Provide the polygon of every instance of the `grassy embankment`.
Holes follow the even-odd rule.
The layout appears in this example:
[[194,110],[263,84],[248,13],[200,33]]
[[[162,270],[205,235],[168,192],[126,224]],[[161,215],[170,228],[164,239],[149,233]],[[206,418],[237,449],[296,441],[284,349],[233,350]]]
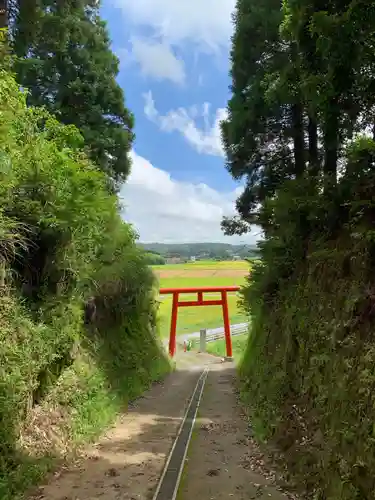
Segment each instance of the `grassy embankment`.
[[[80,445],[96,436],[110,424],[119,412],[125,410],[129,402],[170,369],[169,361],[162,352],[158,337],[154,333],[156,314],[153,299],[155,280],[142,255],[137,249],[133,229],[121,220],[117,198],[108,193],[106,177],[87,159],[81,149],[82,139],[75,128],[63,126],[45,112],[26,106],[26,94],[20,91],[12,76],[0,69],[0,421],[0,500],[14,500],[20,498],[29,487],[38,483],[49,469],[70,458]],[[84,321],[85,305],[88,301],[95,304],[97,313]]]
[[[311,242],[311,251],[299,266],[289,266],[291,275],[279,277],[286,267],[284,259],[274,259],[280,241],[268,241],[264,246],[264,264],[253,270],[251,288],[248,292],[253,312],[251,334],[239,371],[243,382],[242,394],[250,410],[252,427],[258,439],[272,444],[283,467],[288,466],[288,475],[304,498],[334,500],[375,499],[375,379],[374,370],[375,354],[374,331],[375,325],[373,281],[374,269],[374,241],[366,236],[373,233],[372,208],[367,208],[348,225],[346,220],[336,239],[319,239]],[[345,197],[340,206],[349,206],[348,210],[358,210],[355,198],[349,202]],[[324,206],[317,205],[319,211],[314,220],[324,220]],[[292,247],[285,243],[285,254]]]
[[[248,334],[243,334],[245,335],[240,335],[232,337],[232,341],[233,357],[236,363],[240,362],[245,351],[248,339]],[[218,356],[222,357],[226,356],[226,346],[225,339],[221,339],[216,341],[207,343],[207,352]]]
[[[193,263],[168,265],[160,266],[153,266],[153,270],[158,277],[160,287],[168,287],[221,286],[243,285],[250,266],[247,261],[227,261],[223,262],[207,261],[200,261]],[[177,334],[184,334],[198,331],[202,328],[215,328],[223,325],[221,306],[208,306],[206,307],[196,307],[180,308],[177,327]],[[160,332],[163,337],[167,337],[169,333],[172,299],[171,295],[161,296],[161,301],[159,312]],[[238,302],[238,294],[232,292],[228,297],[230,320],[232,324],[248,321]],[[181,296],[181,300],[194,300],[196,295],[185,294]],[[204,297],[219,298],[220,294],[209,294]]]

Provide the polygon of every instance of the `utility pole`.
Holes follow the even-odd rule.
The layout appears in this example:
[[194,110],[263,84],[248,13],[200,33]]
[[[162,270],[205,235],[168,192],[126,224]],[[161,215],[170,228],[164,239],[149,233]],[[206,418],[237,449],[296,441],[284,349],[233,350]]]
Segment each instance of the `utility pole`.
[[0,0],[0,29],[4,29],[7,28],[8,23],[7,8],[7,0]]

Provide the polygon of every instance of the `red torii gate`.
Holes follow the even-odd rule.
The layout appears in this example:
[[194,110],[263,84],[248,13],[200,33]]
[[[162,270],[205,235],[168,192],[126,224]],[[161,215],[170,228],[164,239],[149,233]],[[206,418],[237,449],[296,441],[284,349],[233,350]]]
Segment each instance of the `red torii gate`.
[[[169,345],[169,352],[172,357],[174,356],[176,349],[176,335],[178,311],[178,307],[222,305],[224,328],[226,347],[226,352],[228,357],[232,357],[232,344],[231,340],[227,292],[237,292],[241,288],[238,286],[221,286],[219,287],[203,287],[181,288],[160,288],[160,294],[173,294],[170,334]],[[197,293],[197,300],[193,301],[179,301],[179,294],[191,294],[193,293]],[[203,293],[221,293],[221,298],[219,299],[203,300]]]

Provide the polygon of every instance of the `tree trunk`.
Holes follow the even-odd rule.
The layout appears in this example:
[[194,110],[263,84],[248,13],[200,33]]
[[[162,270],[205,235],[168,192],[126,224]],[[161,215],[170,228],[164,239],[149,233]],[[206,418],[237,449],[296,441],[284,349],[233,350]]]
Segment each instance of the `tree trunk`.
[[305,144],[304,140],[303,119],[303,108],[301,103],[297,103],[292,106],[292,123],[293,131],[294,151],[295,171],[296,177],[300,177],[304,173],[305,169]]
[[325,158],[324,159],[324,185],[326,193],[330,191],[336,186],[337,180],[338,147],[339,143],[339,113],[336,99],[332,99],[329,106],[325,122],[324,139]]
[[5,261],[4,263],[1,259],[0,262],[0,292],[2,291],[4,286],[5,286],[5,279],[6,275],[5,266]]
[[308,152],[309,156],[309,172],[311,177],[318,177],[320,168],[318,154],[318,130],[317,123],[315,118],[309,115],[308,122],[308,132],[309,148]]
[[13,28],[14,34],[14,49],[17,56],[21,58],[25,58],[30,50],[40,29],[40,23],[38,17],[39,12],[36,0],[22,0],[19,4],[17,12],[14,16],[14,24]]
[[0,0],[0,29],[8,28],[7,27],[8,23],[7,8],[7,0]]

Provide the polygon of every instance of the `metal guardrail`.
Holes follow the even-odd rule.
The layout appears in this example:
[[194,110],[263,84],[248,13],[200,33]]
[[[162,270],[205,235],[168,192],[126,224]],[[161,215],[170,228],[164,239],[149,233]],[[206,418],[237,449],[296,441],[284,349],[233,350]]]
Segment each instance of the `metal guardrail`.
[[[225,338],[224,328],[216,328],[211,330],[207,328],[206,333],[205,342],[211,342]],[[178,337],[178,342],[181,347],[185,342],[191,341],[194,345],[199,344],[200,340],[200,332],[194,332],[190,334],[180,334]],[[230,327],[232,337],[248,333],[249,329],[249,323],[241,323],[239,324],[235,324]],[[166,339],[163,342],[167,349],[168,340]]]
[[[248,333],[249,326],[246,322],[241,324],[231,326],[231,336],[243,335]],[[224,338],[225,336],[224,330],[220,331],[213,331],[207,330],[206,333],[206,342],[212,342]],[[197,340],[195,337],[194,339],[190,339],[193,340]]]
[[[220,327],[221,328],[206,329],[206,336],[207,340],[211,339],[216,340],[221,338],[225,336],[224,328]],[[249,325],[250,324],[246,323],[233,324],[235,325],[230,326],[231,335],[233,336],[243,334],[248,332]],[[200,338],[199,332],[195,332],[188,334],[180,334],[179,337],[183,340],[195,340]]]
[[[219,340],[225,337],[224,333],[220,333],[222,334],[217,334],[209,336],[207,334],[206,342],[212,342],[218,340]],[[241,329],[243,330],[238,330],[231,333],[232,337],[248,333],[248,329],[246,328]]]

